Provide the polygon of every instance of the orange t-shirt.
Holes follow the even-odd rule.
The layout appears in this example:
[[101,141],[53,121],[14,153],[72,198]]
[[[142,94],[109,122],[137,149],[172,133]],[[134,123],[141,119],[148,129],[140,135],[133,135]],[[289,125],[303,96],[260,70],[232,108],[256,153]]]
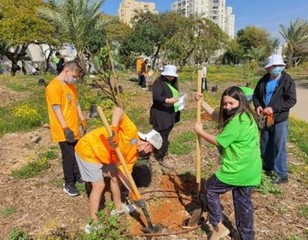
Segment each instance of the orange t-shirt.
[[60,105],[62,113],[66,122],[68,126],[74,133],[76,139],[80,138],[79,137],[78,113],[77,106],[78,99],[76,87],[72,84],[67,84],[60,81],[59,79],[55,78],[50,82],[46,88],[46,96],[48,112],[51,132],[51,135],[54,142],[61,142],[66,141],[64,133],[59,121],[53,110],[52,105]]
[[142,59],[137,59],[136,66],[137,75],[138,74],[142,73],[141,72],[141,68],[143,61]]
[[[111,149],[107,140],[108,136],[107,130],[103,127],[92,130],[88,133],[79,140],[75,147],[75,151],[84,161],[92,163],[99,163],[106,164],[119,163],[119,169],[124,173],[125,173],[123,168],[118,159],[115,152]],[[119,124],[118,139],[119,139],[118,146],[124,158],[128,168],[131,173],[133,166],[137,160],[138,155],[137,150],[138,134],[138,130],[134,124],[124,112],[121,120]]]

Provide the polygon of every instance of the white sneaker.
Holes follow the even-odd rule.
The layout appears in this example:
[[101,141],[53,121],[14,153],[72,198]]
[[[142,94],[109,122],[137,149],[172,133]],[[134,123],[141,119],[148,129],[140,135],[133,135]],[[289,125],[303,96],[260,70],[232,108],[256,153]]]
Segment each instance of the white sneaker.
[[86,224],[85,229],[85,233],[88,234],[93,230],[90,224],[88,224],[90,223]]
[[85,229],[85,233],[88,234],[92,232],[92,231],[96,231],[100,229],[101,227],[102,226],[95,224],[97,225],[92,226],[94,225],[90,225],[89,222],[87,225],[86,223]]
[[134,212],[136,209],[136,207],[135,206],[131,204],[127,205],[123,203],[122,206],[122,208],[120,209],[116,209],[111,211],[111,215],[114,216],[118,216],[122,214],[125,214]]

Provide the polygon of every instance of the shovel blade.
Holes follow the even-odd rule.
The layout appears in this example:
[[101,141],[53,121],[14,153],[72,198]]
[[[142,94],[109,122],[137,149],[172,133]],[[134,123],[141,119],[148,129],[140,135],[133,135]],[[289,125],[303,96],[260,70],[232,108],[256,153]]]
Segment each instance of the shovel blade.
[[154,233],[158,233],[162,231],[163,227],[161,224],[156,224],[155,226],[151,225],[147,227],[141,228],[141,231],[146,234]]
[[200,219],[203,213],[203,208],[200,207],[200,208],[195,209],[192,214],[191,218],[187,221],[187,225],[188,227],[192,227],[198,225]]

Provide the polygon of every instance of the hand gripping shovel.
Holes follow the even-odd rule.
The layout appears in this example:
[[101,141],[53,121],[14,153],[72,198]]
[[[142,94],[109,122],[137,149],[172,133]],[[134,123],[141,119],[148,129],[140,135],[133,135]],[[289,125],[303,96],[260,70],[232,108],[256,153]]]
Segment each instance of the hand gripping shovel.
[[[198,201],[200,205],[200,207],[194,210],[191,217],[188,221],[187,223],[187,227],[192,227],[198,225],[200,219],[203,213],[205,207],[200,195],[201,189],[201,139],[199,135],[197,135],[196,142],[196,181],[198,188]],[[201,81],[202,75],[202,71],[198,69],[197,86],[197,92],[200,93],[202,92]],[[200,99],[197,103],[197,123],[201,123],[201,101]]]
[[[143,201],[135,183],[127,167],[127,165],[123,156],[119,148],[117,146],[115,150],[120,161],[131,186],[133,192],[137,200],[136,201],[136,205],[141,208],[143,212],[147,222],[147,226],[148,227],[140,229],[145,233],[155,233],[160,231],[162,227],[160,224],[153,226],[148,211],[147,211],[145,202]],[[111,136],[112,132],[110,126],[106,117],[101,107],[97,106],[97,112],[101,119],[107,131],[109,136]]]

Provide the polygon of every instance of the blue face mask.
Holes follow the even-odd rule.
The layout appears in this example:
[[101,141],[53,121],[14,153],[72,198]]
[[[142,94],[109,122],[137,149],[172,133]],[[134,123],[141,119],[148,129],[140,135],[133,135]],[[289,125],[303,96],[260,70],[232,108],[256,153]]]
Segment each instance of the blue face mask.
[[278,67],[274,67],[271,71],[271,74],[274,75],[280,75],[284,69],[284,67],[282,67],[276,66]]
[[67,82],[71,84],[75,84],[75,80],[71,78],[70,79],[69,78]]

